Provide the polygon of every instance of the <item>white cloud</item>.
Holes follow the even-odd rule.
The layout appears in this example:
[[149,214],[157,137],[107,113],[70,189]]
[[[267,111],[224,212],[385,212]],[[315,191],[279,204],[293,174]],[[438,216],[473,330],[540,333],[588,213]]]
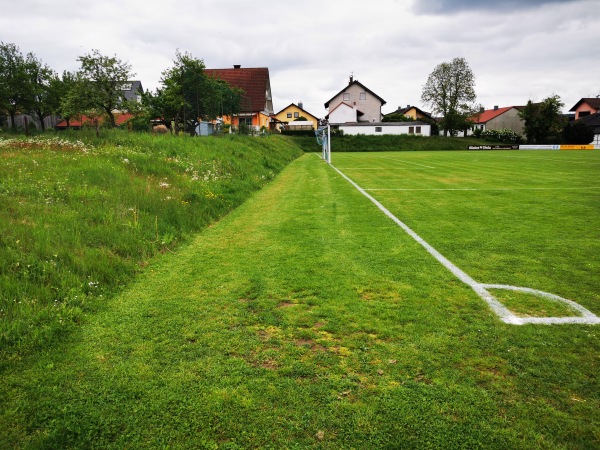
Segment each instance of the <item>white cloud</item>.
[[249,67],[269,66],[276,110],[301,100],[309,112],[321,117],[325,114],[323,103],[345,86],[350,73],[387,101],[384,112],[391,111],[402,105],[414,104],[426,109],[420,100],[422,86],[436,65],[456,57],[465,57],[475,73],[478,101],[487,107],[523,104],[530,98],[538,100],[555,93],[562,97],[567,109],[581,97],[600,94],[600,60],[593,54],[598,33],[592,12],[597,4],[595,0],[506,2],[424,1],[383,0],[358,4],[342,0],[290,2],[261,5],[241,0],[214,3],[194,2],[184,5],[168,0],[149,6],[148,2],[107,0],[78,6],[64,0],[49,2],[25,0],[4,8],[0,21],[3,41],[17,44],[23,53],[32,52],[57,71],[76,69],[78,56],[96,49],[129,62],[146,89],[156,89],[163,70],[171,66],[177,49],[190,52],[211,68],[231,67],[234,63]]

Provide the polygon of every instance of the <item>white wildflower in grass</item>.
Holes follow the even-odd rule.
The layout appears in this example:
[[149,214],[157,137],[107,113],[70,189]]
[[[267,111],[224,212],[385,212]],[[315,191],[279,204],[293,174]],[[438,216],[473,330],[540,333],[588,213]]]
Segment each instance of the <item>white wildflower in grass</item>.
[[171,185],[169,183],[162,181],[159,183],[159,187],[163,188],[167,188]]
[[39,149],[62,150],[73,150],[80,151],[87,153],[89,149],[82,141],[72,141],[58,137],[38,136],[40,137],[18,138],[4,139],[0,137],[0,147],[19,149]]

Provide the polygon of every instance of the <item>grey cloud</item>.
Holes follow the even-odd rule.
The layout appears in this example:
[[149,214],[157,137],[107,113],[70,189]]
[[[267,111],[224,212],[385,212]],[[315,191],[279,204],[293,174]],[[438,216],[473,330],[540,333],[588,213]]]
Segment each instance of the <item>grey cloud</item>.
[[469,0],[430,0],[426,1],[419,1],[414,6],[414,11],[418,13],[429,14],[443,14],[456,13],[466,11],[505,11],[509,12],[517,10],[534,9],[545,5],[574,2],[579,0],[529,0],[525,1],[519,0],[481,0],[477,1]]

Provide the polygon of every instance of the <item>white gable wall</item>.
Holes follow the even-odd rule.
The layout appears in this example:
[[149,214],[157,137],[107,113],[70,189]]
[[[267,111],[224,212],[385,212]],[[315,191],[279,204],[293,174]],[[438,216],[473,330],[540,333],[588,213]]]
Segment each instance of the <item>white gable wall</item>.
[[[345,123],[343,122],[333,122],[331,119],[331,111],[342,102],[346,103],[361,111],[364,114],[357,119],[361,122],[380,122],[382,119],[381,108],[382,104],[380,100],[358,84],[352,84],[329,102],[330,119],[330,123]],[[347,94],[345,99],[343,94]]]
[[357,122],[357,110],[351,106],[343,103],[336,106],[338,107],[331,111],[329,115],[329,123],[335,124],[340,123]]

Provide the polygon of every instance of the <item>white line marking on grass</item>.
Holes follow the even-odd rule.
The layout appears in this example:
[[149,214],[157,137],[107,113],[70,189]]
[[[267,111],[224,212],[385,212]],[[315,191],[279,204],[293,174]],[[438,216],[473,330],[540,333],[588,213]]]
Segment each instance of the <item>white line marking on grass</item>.
[[537,188],[533,187],[529,188],[366,188],[365,191],[505,191],[528,190],[581,190],[586,191],[592,189],[600,189],[600,187],[575,187],[553,188],[542,188],[544,187]]
[[410,164],[423,167],[428,168],[434,169],[435,167],[417,163],[407,161],[399,159],[386,157],[385,156],[377,155],[373,155],[375,156],[382,159],[385,159],[397,162],[408,164]]
[[[529,288],[505,285],[479,283],[451,262],[394,215],[378,201],[332,164],[331,167],[380,209],[386,215],[422,246],[445,267],[459,279],[473,289],[489,306],[499,317],[502,321],[508,324],[520,325],[529,323],[534,324],[600,324],[600,318],[582,306],[572,301],[550,293]],[[564,303],[582,315],[577,317],[519,317],[509,310],[490,293],[487,289],[498,289],[524,292],[542,297],[551,300]]]
[[539,161],[551,161],[564,162],[569,163],[576,164],[595,165],[600,164],[600,162],[592,161],[587,161],[563,159],[549,158],[532,158],[525,156],[520,156],[512,155],[514,156],[502,155],[492,155],[505,158],[518,158]]

